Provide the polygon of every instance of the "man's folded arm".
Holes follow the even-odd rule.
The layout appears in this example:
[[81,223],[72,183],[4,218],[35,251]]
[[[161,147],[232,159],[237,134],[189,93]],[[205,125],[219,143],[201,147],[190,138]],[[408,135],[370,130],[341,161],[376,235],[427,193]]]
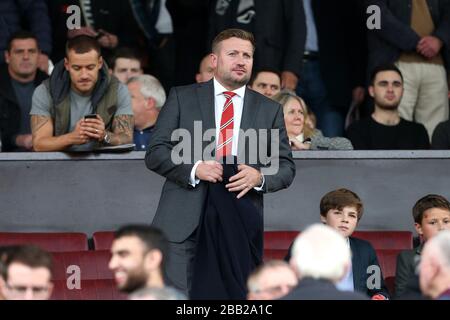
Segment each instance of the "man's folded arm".
[[53,136],[53,119],[49,116],[35,115],[31,115],[31,127],[33,143],[33,149],[38,152],[45,151],[60,151],[70,146],[74,143],[70,133],[63,135],[57,137]]

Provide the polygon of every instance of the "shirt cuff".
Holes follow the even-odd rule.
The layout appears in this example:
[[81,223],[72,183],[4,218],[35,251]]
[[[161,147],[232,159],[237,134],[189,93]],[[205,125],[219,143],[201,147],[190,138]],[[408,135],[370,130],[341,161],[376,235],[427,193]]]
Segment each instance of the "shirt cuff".
[[265,178],[263,174],[261,173],[262,178],[262,182],[260,186],[258,187],[254,187],[254,190],[259,192],[262,191],[263,191],[263,189],[265,182]]
[[189,184],[193,187],[195,187],[198,183],[199,185],[200,179],[196,178],[196,170],[198,166],[202,161],[200,160],[196,162],[191,171],[189,182]]

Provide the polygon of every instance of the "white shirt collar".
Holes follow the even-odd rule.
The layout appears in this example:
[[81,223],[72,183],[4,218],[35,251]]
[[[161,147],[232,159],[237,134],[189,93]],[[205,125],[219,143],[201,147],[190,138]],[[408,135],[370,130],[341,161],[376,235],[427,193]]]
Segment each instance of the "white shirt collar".
[[[218,82],[214,76],[213,82],[214,84],[214,93],[216,97],[226,91],[230,91],[230,90],[227,89]],[[236,93],[236,95],[242,98],[244,97],[245,93],[246,85],[245,85],[241,87],[232,91],[232,92]]]

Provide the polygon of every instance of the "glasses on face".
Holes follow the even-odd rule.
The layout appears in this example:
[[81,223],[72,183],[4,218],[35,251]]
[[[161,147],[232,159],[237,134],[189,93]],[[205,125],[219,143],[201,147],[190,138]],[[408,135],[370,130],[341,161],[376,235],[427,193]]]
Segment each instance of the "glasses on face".
[[12,293],[17,296],[25,296],[28,291],[31,290],[33,294],[33,296],[42,296],[46,295],[49,289],[49,286],[30,286],[14,285],[6,284],[7,287],[11,292]]

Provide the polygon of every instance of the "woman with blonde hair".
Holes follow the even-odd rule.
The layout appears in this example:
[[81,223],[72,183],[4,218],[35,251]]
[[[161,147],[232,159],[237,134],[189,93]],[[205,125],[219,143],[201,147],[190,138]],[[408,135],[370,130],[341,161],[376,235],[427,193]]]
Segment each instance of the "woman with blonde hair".
[[293,91],[287,90],[283,90],[272,98],[283,106],[285,124],[292,150],[352,150],[353,148],[351,143],[348,139],[340,137],[334,138],[330,138],[324,137],[320,131],[316,129],[312,129],[310,125],[308,125],[309,121],[308,109],[303,99],[296,95]]

